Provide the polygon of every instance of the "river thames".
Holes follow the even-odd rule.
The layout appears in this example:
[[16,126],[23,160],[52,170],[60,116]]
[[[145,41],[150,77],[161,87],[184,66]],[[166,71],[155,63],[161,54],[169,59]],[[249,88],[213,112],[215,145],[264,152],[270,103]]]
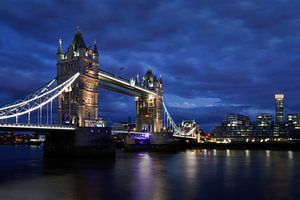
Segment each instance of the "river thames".
[[114,160],[76,160],[66,159],[44,160],[42,148],[26,146],[0,146],[0,199],[47,199],[51,200],[56,199],[132,199],[136,200],[143,199],[261,199],[300,199],[300,152],[287,151],[251,150],[213,150],[200,149],[188,150],[175,153],[130,153],[118,151]]

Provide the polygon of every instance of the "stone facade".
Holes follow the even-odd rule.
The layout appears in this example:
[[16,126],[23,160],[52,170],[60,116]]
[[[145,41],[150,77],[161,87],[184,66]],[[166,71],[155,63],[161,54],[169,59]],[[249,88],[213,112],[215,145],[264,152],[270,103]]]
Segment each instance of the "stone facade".
[[63,52],[62,44],[60,39],[59,47],[57,53],[57,81],[59,85],[78,72],[80,72],[80,76],[72,86],[69,92],[65,92],[58,97],[58,113],[59,125],[66,124],[84,127],[86,120],[96,120],[98,117],[98,74],[99,70],[98,57],[98,50],[95,42],[93,49],[90,47],[86,47],[82,34],[78,28],[71,43],[68,48],[66,53]]
[[142,86],[147,89],[154,91],[157,95],[145,95],[145,94],[138,97],[136,97],[136,130],[139,131],[157,132],[161,132],[163,123],[162,120],[162,98],[163,92],[162,79],[157,79],[153,74],[151,70],[148,70],[141,83],[141,87]]

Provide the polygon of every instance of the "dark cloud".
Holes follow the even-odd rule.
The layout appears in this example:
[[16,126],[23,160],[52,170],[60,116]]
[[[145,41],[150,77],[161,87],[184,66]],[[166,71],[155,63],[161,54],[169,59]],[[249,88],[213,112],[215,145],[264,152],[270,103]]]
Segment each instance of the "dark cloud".
[[[62,37],[64,50],[70,44],[76,25],[80,26],[87,44],[92,44],[93,39],[97,39],[100,54],[100,67],[126,77],[144,74],[149,65],[157,75],[163,75],[165,94],[173,97],[168,99],[171,111],[177,121],[191,117],[197,119],[207,130],[222,121],[224,112],[238,112],[254,116],[255,112],[272,111],[274,106],[273,96],[275,92],[285,92],[287,112],[299,112],[300,105],[298,101],[300,94],[298,86],[300,38],[299,15],[300,2],[287,0],[259,1],[236,0],[224,1],[186,1],[182,0],[166,1],[125,1],[121,0],[101,1],[49,1],[38,1],[26,0],[18,1],[0,2],[0,58],[1,102],[12,100],[34,90],[56,75],[55,56],[58,38]],[[114,120],[126,120],[129,114],[134,118],[134,99],[100,90],[100,116]],[[185,105],[195,105],[196,109],[189,109]],[[204,106],[209,104],[216,100],[215,106]],[[186,107],[171,107],[181,103]],[[119,71],[121,66],[125,66],[125,70]]]

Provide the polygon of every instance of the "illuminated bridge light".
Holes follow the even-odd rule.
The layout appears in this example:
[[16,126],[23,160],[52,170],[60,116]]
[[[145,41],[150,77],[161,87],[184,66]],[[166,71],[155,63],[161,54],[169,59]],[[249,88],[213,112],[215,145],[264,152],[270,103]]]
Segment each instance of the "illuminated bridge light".
[[[16,104],[0,108],[0,110],[4,110],[5,114],[5,115],[0,116],[0,119],[7,119],[16,117],[27,114],[40,108],[51,102],[61,94],[65,91],[66,88],[70,87],[71,84],[79,77],[79,73],[77,73],[65,82],[51,90],[48,91],[44,93],[39,94],[39,96],[28,99],[20,103],[16,103]],[[26,104],[32,102],[32,107],[28,109],[29,106],[25,106]],[[46,96],[50,94],[50,97]],[[13,112],[15,111],[20,111],[18,112]]]
[[75,130],[75,127],[58,126],[54,125],[55,126],[38,125],[34,125],[18,124],[0,124],[0,127],[5,128],[20,128],[37,129],[43,129],[47,130],[45,129],[54,130]]

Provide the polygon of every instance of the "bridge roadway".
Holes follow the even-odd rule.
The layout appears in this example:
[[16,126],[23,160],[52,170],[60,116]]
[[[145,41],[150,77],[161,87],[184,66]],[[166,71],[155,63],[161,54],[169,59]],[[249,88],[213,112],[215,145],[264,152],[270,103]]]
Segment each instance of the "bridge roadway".
[[137,84],[133,79],[129,80],[123,78],[115,75],[111,73],[101,70],[100,71],[98,75],[100,86],[107,89],[117,92],[125,94],[131,96],[141,96],[141,94],[154,95],[155,97],[156,93],[154,91],[148,90]]
[[0,126],[0,131],[17,131],[26,132],[24,131],[31,132],[56,132],[60,131],[67,132],[73,132],[76,130],[75,127],[67,126],[49,125],[45,125],[39,124],[41,125],[35,124],[11,124],[1,123]]
[[[73,133],[76,129],[75,127],[67,126],[49,125],[45,125],[39,124],[41,125],[35,124],[18,124],[0,123],[0,131],[11,131],[30,132],[53,132],[57,133],[60,131],[64,132],[68,132]],[[138,137],[139,136],[149,138],[150,135],[151,137],[151,133],[145,132],[137,132],[131,131],[133,132],[123,131],[112,131],[113,136],[114,135],[121,134],[130,134]],[[174,135],[172,136],[176,138],[187,139],[196,139],[196,136],[180,135]]]

